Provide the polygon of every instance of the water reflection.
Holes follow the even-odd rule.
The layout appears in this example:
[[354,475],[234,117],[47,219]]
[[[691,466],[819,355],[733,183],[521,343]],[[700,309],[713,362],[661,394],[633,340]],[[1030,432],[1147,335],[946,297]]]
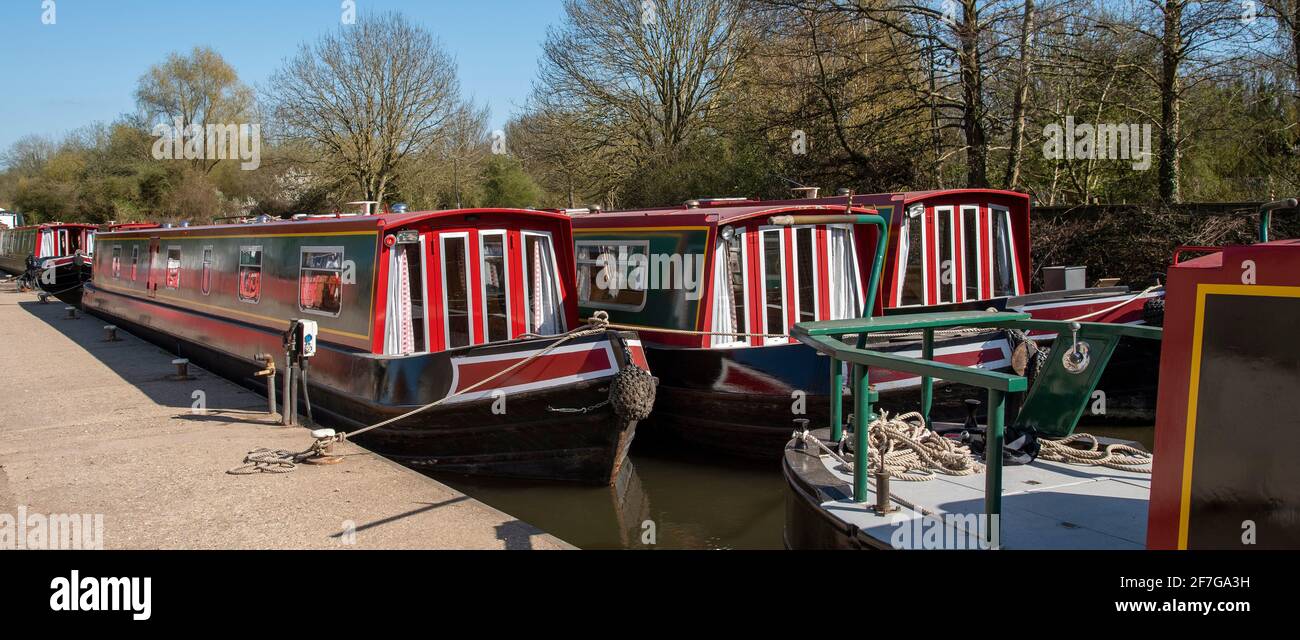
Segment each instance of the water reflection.
[[777,463],[758,464],[699,454],[646,450],[644,446],[633,453],[614,487],[596,487],[431,473],[436,479],[579,547],[589,549],[782,549],[784,483]]

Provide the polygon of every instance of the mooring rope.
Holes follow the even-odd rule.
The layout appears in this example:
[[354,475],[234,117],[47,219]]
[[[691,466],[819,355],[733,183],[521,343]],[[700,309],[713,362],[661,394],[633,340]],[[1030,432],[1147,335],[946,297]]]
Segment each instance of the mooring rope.
[[242,466],[226,471],[234,476],[260,472],[285,473],[294,470],[299,462],[322,453],[326,446],[399,421],[440,405],[456,397],[469,393],[538,359],[573,339],[602,333],[611,328],[606,311],[597,311],[585,326],[576,328],[560,336],[558,340],[530,356],[470,386],[395,417],[349,432],[339,433],[332,437],[318,440],[308,449],[299,453],[261,448],[248,453]]
[[1110,307],[1065,320],[1063,322],[1075,322],[1106,313],[1118,309],[1147,294],[1153,291],[1161,288],[1161,285],[1154,285]]
[[[1151,473],[1152,454],[1127,444],[1115,443],[1102,446],[1094,435],[1085,433],[1078,433],[1056,440],[1039,439],[1041,450],[1038,456],[1041,459],[1085,466],[1099,466],[1140,473]],[[1089,445],[1083,449],[1073,446],[1077,442],[1085,442]]]
[[[880,417],[871,423],[868,462],[869,469],[880,470],[883,455],[883,468],[890,477],[906,481],[929,481],[940,475],[963,476],[981,473],[986,466],[977,461],[968,447],[925,427],[921,414],[914,412],[891,418],[883,411]],[[1090,434],[1079,433],[1058,440],[1038,439],[1041,448],[1038,459],[1083,466],[1098,466],[1140,473],[1151,473],[1152,454],[1130,445],[1119,443],[1102,446],[1097,438]],[[807,431],[795,432],[794,437],[815,445],[841,463],[852,474],[853,465],[838,452],[833,450]],[[1081,442],[1087,443],[1087,449],[1073,446]]]

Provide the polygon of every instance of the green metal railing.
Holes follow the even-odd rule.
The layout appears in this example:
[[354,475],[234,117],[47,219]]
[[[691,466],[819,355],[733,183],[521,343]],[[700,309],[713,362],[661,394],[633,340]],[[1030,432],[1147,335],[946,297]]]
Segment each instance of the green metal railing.
[[[841,362],[853,365],[854,429],[859,444],[854,459],[854,501],[865,504],[869,498],[869,475],[867,450],[872,413],[871,366],[921,376],[922,416],[929,426],[935,379],[983,388],[987,393],[988,420],[985,439],[986,454],[985,507],[991,540],[999,540],[1002,490],[1002,452],[1006,419],[1006,393],[1028,392],[1024,406],[1017,417],[1016,427],[1049,436],[1068,435],[1074,429],[1116,345],[1122,337],[1161,338],[1160,328],[1127,325],[1034,320],[1027,313],[1005,312],[957,311],[803,323],[795,324],[791,336],[830,357],[831,385],[831,439],[837,442],[843,439]],[[934,361],[935,330],[960,327],[1030,330],[1056,332],[1056,345],[1070,344],[1070,351],[1053,350],[1064,355],[1049,361],[1030,392],[1026,377]],[[919,359],[865,348],[870,333],[900,331],[922,333],[922,354]],[[1084,363],[1070,371],[1065,363],[1074,356]],[[844,342],[843,337],[857,335],[857,346]]]
[[1261,205],[1259,209],[1259,242],[1268,242],[1270,233],[1271,221],[1271,215],[1274,210],[1296,209],[1299,203],[1295,197],[1287,200],[1279,200]]

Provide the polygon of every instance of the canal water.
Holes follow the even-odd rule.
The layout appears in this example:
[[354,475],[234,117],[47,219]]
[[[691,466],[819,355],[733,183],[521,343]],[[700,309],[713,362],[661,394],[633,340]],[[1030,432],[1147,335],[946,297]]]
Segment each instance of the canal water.
[[[583,549],[782,549],[785,488],[778,457],[770,463],[751,462],[664,445],[642,446],[638,441],[615,487],[599,487],[430,473],[434,478]],[[1151,450],[1154,428],[1140,427],[1080,428],[1098,435],[1134,440]]]

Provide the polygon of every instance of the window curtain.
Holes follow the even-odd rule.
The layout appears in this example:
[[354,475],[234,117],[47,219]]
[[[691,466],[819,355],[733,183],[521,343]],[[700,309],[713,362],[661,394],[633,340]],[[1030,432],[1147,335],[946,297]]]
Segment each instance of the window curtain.
[[737,330],[738,321],[735,315],[735,309],[728,265],[728,249],[725,241],[719,240],[715,248],[713,286],[714,291],[713,332],[711,339],[711,346],[730,345],[741,339],[733,333]]
[[385,355],[407,355],[414,352],[414,333],[410,284],[409,262],[405,246],[390,253],[388,300],[385,328]]
[[556,270],[549,243],[539,239],[534,242],[531,270],[532,276],[531,289],[534,295],[530,311],[529,326],[534,333],[545,335],[556,335],[564,330],[561,319],[554,275]]
[[846,228],[829,227],[828,232],[828,253],[831,277],[830,307],[831,319],[841,319],[858,318],[863,311],[858,303],[858,275],[852,243],[852,232]]

